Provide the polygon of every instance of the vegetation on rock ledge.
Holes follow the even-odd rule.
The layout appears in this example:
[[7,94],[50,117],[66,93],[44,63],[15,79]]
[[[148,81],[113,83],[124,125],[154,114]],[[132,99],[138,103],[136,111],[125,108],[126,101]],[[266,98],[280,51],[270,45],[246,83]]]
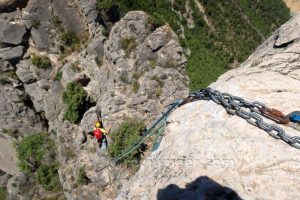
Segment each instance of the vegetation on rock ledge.
[[86,185],[91,182],[90,181],[90,180],[87,176],[85,171],[85,167],[84,166],[79,168],[77,183],[80,185]]
[[41,56],[36,54],[32,54],[31,56],[31,60],[32,64],[39,68],[46,69],[51,67],[52,65],[50,59],[46,56]]
[[[61,187],[58,174],[58,164],[56,163],[56,159],[55,144],[48,133],[38,133],[29,136],[16,143],[17,156],[19,160],[19,164],[21,171],[28,175],[28,177],[35,177],[37,179],[31,180],[32,184],[36,184],[36,182],[40,183],[46,190],[51,191],[60,191]],[[26,186],[22,189],[26,191]]]
[[[113,143],[108,146],[108,150],[111,157],[115,158],[121,155],[124,151],[132,145],[140,138],[142,134],[145,129],[145,125],[143,121],[136,119],[126,119],[119,127],[110,134],[110,136],[113,141]],[[145,148],[145,145],[141,145],[139,149],[137,149],[132,152],[127,156],[118,162],[126,164],[125,165],[128,167],[135,169],[139,166],[139,162],[141,157],[141,155]]]
[[64,116],[65,119],[68,120],[73,123],[77,123],[83,114],[87,102],[86,101],[87,92],[85,91],[81,85],[71,82],[70,84],[69,82],[64,93],[63,94],[63,101],[66,106],[66,110]]

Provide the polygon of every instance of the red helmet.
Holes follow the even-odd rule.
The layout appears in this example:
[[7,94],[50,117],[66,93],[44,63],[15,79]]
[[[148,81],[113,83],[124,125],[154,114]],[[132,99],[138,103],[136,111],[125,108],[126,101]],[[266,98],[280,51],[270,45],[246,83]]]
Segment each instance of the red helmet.
[[94,131],[94,135],[96,138],[98,140],[102,139],[102,134],[100,130],[101,129],[97,129]]

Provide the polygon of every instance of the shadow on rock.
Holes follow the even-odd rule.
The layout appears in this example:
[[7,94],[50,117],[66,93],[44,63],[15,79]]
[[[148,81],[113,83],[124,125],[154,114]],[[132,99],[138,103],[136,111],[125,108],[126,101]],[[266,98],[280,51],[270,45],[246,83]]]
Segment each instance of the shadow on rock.
[[235,191],[227,187],[225,187],[219,184],[208,177],[206,176],[201,176],[194,181],[186,185],[186,188],[181,188],[174,184],[169,184],[166,188],[158,190],[157,196],[157,200],[242,200]]

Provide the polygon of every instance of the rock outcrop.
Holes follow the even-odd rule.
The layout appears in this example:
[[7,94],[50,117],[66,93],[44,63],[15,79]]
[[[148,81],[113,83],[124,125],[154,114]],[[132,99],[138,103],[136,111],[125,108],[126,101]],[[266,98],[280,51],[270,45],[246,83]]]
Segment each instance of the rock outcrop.
[[[61,82],[64,87],[70,82],[74,81],[81,82],[88,93],[90,102],[94,106],[85,112],[79,126],[63,120],[63,113],[49,122],[49,131],[56,132],[58,140],[59,158],[62,165],[59,171],[61,181],[68,199],[106,199],[113,198],[116,194],[116,188],[119,182],[130,174],[122,173],[119,168],[99,170],[107,164],[107,154],[98,150],[97,144],[89,134],[92,130],[93,124],[97,118],[97,113],[101,116],[105,127],[114,129],[126,117],[135,117],[144,120],[148,123],[159,116],[162,110],[177,99],[182,98],[188,94],[187,84],[188,80],[185,69],[186,61],[183,50],[178,43],[178,39],[169,26],[160,27],[152,33],[147,25],[148,15],[143,11],[130,12],[113,27],[108,39],[100,34],[95,36],[86,49],[81,52],[79,56],[73,63],[69,62],[62,67],[62,77]],[[79,187],[76,183],[78,169],[84,165],[87,175],[91,182],[87,187],[83,186]],[[100,187],[104,192],[100,194],[96,192]]]
[[24,35],[26,32],[25,26],[21,24],[10,23],[6,20],[1,20],[0,18],[0,42],[14,45],[17,45],[21,43]]
[[[5,72],[6,78],[0,86],[0,92],[6,95],[0,97],[0,131],[7,135],[0,137],[0,143],[8,142],[9,155],[13,158],[0,164],[0,169],[13,176],[11,180],[19,180],[21,188],[26,180],[22,174],[17,174],[16,157],[12,142],[24,136],[43,131],[48,131],[56,140],[58,159],[61,164],[59,171],[60,180],[67,199],[108,199],[114,197],[120,180],[127,179],[130,173],[121,173],[121,169],[117,168],[101,170],[108,162],[107,152],[98,151],[99,145],[90,134],[98,113],[102,118],[105,128],[114,129],[127,117],[138,118],[149,123],[159,116],[163,110],[177,99],[185,97],[188,93],[186,67],[187,60],[179,43],[179,39],[170,27],[166,25],[153,30],[149,27],[148,15],[141,11],[130,12],[113,26],[108,38],[104,35],[102,26],[94,23],[96,1],[80,2],[66,0],[62,1],[44,1],[30,0],[24,9],[0,15],[0,24],[3,31],[0,35],[0,41],[4,44],[0,50],[0,56],[1,72]],[[86,109],[80,124],[73,124],[64,119],[64,107],[62,101],[62,94],[69,82],[76,82],[82,84],[88,95]],[[59,43],[56,31],[63,28],[68,32],[75,32],[79,37],[85,35],[87,25],[90,29],[91,37],[88,43],[77,52],[73,52],[66,56],[64,65],[60,62],[57,47]],[[33,53],[39,56],[48,55],[52,66],[44,67],[34,65],[30,57]],[[77,182],[80,167],[85,167],[86,174],[90,181],[89,186],[80,186]],[[19,199],[23,195],[21,189],[12,187],[12,181],[8,181],[8,197]],[[42,197],[43,189],[28,197],[35,199]],[[4,160],[5,156],[4,149],[0,149],[0,161]],[[55,24],[63,27],[54,27],[53,20],[57,20]],[[5,36],[12,30],[14,35]],[[80,8],[85,17],[80,16]],[[99,187],[104,193],[98,193]],[[61,78],[55,78],[60,73]]]
[[[148,122],[152,121],[164,108],[178,99],[187,95],[188,91],[187,87],[188,81],[185,68],[187,61],[183,53],[183,50],[178,43],[178,39],[175,33],[167,26],[161,27],[152,32],[148,26],[148,16],[143,12],[129,12],[126,16],[114,25],[108,39],[104,44],[104,56],[102,60],[102,66],[96,67],[94,63],[87,64],[85,59],[81,59],[82,64],[90,66],[85,70],[88,77],[92,77],[87,89],[90,93],[91,99],[96,102],[101,108],[101,114],[105,123],[114,124],[125,117],[137,117]],[[103,77],[105,77],[105,81],[98,81]]]
[[[298,199],[300,195],[299,165],[300,161],[299,150],[292,147],[280,140],[275,139],[262,130],[248,123],[243,119],[236,116],[228,115],[224,108],[211,101],[197,101],[183,106],[176,110],[168,119],[169,123],[159,149],[152,153],[143,163],[137,174],[123,186],[122,191],[117,199],[174,199],[174,195],[179,199],[228,199]],[[300,109],[299,101],[300,95],[300,55],[300,40],[298,28],[300,21],[300,15],[296,15],[278,30],[252,54],[248,60],[239,68],[231,70],[223,75],[209,87],[244,98],[250,101],[259,101],[269,106],[283,111],[287,114],[292,111]],[[288,134],[300,136],[300,132],[287,126],[281,126]]]

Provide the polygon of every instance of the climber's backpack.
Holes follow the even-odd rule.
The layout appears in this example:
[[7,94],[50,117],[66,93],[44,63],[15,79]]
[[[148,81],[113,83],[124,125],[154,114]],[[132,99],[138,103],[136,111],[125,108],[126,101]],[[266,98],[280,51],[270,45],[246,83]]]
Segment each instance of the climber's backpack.
[[100,129],[98,128],[94,130],[94,135],[97,140],[101,140],[102,138],[102,133]]

